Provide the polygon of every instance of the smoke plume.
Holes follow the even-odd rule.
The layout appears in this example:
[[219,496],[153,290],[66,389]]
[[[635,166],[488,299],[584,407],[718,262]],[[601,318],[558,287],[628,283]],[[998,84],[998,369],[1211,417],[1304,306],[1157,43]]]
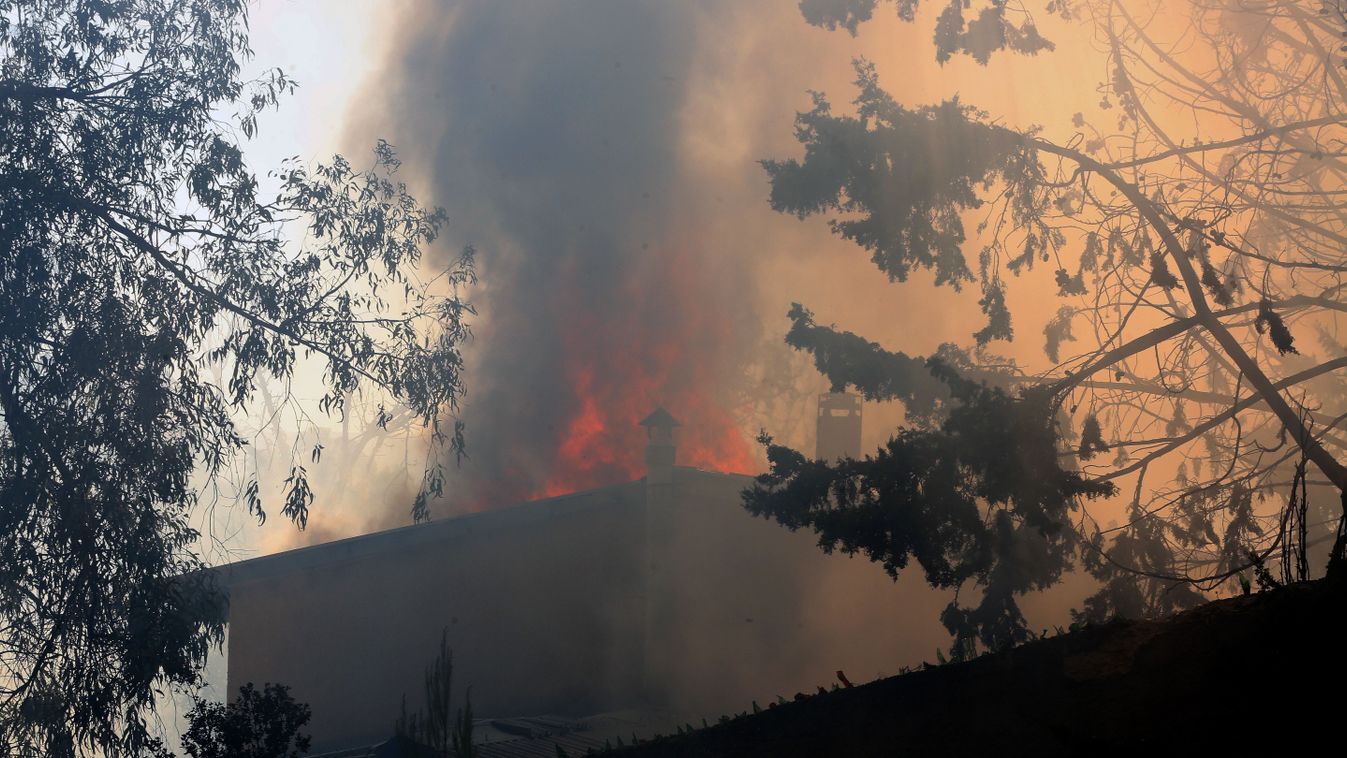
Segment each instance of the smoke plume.
[[451,210],[455,236],[478,247],[483,288],[475,296],[482,318],[470,353],[474,378],[463,413],[469,432],[469,457],[451,479],[456,508],[478,508],[637,478],[643,473],[640,418],[662,403],[682,421],[679,462],[725,470],[749,470],[753,453],[728,407],[739,357],[754,328],[743,268],[734,261],[708,259],[694,219],[680,210],[691,187],[679,167],[680,119],[693,52],[695,5],[683,3],[565,2],[502,3],[488,0],[457,3],[450,12],[427,2],[399,25],[406,33],[391,65],[398,90],[390,99],[397,128],[434,162],[425,170],[433,199]]
[[[450,210],[452,243],[476,246],[482,285],[473,298],[481,313],[468,357],[471,375],[464,409],[470,458],[450,474],[451,510],[472,510],[640,477],[644,469],[639,419],[661,404],[680,420],[679,463],[724,471],[753,471],[759,466],[752,434],[764,426],[790,444],[811,448],[812,394],[827,384],[781,342],[790,302],[800,299],[820,317],[874,335],[902,335],[904,350],[924,355],[945,340],[966,340],[977,319],[929,320],[931,312],[962,313],[949,293],[925,286],[919,274],[899,294],[855,247],[832,236],[818,219],[803,223],[771,211],[759,159],[797,154],[791,120],[810,105],[808,90],[849,94],[856,55],[874,60],[900,95],[921,102],[949,88],[928,72],[959,76],[958,63],[936,68],[926,33],[904,23],[868,24],[856,38],[807,26],[792,2],[705,0],[682,2],[465,0],[448,4],[428,1],[397,6],[381,71],[372,76],[355,112],[362,145],[378,134],[396,143],[423,197]],[[879,444],[903,413],[900,408],[868,410],[866,445]],[[978,68],[966,88],[1015,100],[996,72]]]

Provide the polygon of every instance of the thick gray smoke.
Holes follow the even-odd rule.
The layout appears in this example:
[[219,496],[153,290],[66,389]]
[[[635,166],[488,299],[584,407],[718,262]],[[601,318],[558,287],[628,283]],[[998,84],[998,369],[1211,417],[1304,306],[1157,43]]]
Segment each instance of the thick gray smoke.
[[447,5],[425,3],[403,17],[384,81],[393,83],[381,121],[393,125],[408,163],[434,162],[413,170],[428,176],[434,201],[450,210],[453,239],[476,245],[483,288],[474,299],[483,313],[470,358],[473,378],[465,410],[470,458],[450,477],[456,508],[488,507],[528,496],[620,481],[640,474],[641,436],[635,422],[661,402],[685,423],[682,459],[729,470],[747,465],[752,451],[724,405],[734,383],[733,368],[752,325],[740,264],[708,260],[691,219],[679,215],[691,191],[680,169],[679,143],[698,4],[680,2],[471,0]]
[[[921,355],[978,327],[954,317],[913,334],[896,329],[951,297],[928,286],[892,287],[857,247],[832,235],[821,219],[800,222],[770,210],[760,159],[798,154],[792,118],[812,105],[808,90],[829,91],[844,108],[856,55],[875,61],[903,97],[921,102],[934,65],[927,33],[897,21],[869,24],[857,38],[808,26],[795,4],[771,0],[424,0],[396,6],[384,58],[356,109],[361,145],[383,135],[399,147],[408,176],[426,198],[450,211],[446,256],[460,243],[476,245],[483,288],[472,298],[482,313],[469,352],[470,383],[464,412],[470,459],[449,475],[450,509],[471,510],[639,477],[643,470],[640,419],[661,403],[680,420],[679,463],[721,470],[751,472],[761,464],[750,436],[763,426],[788,444],[812,447],[813,391],[827,384],[782,343],[791,301],[803,301],[821,318],[870,335],[902,335],[902,349]],[[865,444],[878,445],[901,416],[901,409],[869,408]],[[1004,91],[994,80],[982,89]]]

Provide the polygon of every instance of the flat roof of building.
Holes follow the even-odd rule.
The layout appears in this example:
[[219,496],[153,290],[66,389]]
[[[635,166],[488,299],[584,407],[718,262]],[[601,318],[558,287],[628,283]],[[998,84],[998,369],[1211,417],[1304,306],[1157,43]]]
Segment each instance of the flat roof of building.
[[[457,539],[559,518],[608,505],[618,507],[644,501],[645,479],[519,503],[495,509],[409,525],[243,560],[212,569],[223,586],[228,587],[333,564],[350,562],[374,555]],[[744,474],[731,474],[686,467],[676,467],[674,484],[704,477],[747,484],[751,477]]]

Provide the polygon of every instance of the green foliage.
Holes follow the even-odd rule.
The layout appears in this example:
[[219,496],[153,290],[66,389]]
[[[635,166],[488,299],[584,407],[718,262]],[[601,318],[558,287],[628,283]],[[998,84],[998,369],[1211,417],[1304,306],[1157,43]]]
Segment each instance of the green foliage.
[[[295,86],[278,70],[252,82],[239,77],[249,54],[244,0],[0,1],[0,344],[0,619],[6,676],[0,690],[0,750],[8,754],[135,753],[149,743],[144,719],[157,689],[193,683],[209,647],[222,639],[223,607],[192,549],[199,536],[191,524],[199,483],[227,471],[247,441],[235,423],[265,382],[286,386],[306,357],[323,369],[322,411],[340,414],[344,398],[361,385],[388,391],[444,439],[438,423],[459,397],[468,304],[428,294],[415,274],[423,248],[437,236],[444,213],[420,206],[396,177],[398,162],[390,146],[379,142],[368,170],[358,170],[342,157],[311,169],[288,161],[274,174],[275,194],[266,198],[238,140],[255,134],[261,116]],[[280,509],[302,529],[315,496],[307,471],[295,461]],[[267,513],[256,481],[240,487],[247,509],[261,521]],[[470,259],[448,272],[450,288],[472,280]]]
[[259,693],[251,682],[241,687],[237,698],[226,704],[195,699],[194,707],[188,714],[189,727],[182,738],[182,746],[190,758],[298,758],[309,751],[310,737],[299,732],[311,719],[308,705],[294,702],[286,686],[267,683]]

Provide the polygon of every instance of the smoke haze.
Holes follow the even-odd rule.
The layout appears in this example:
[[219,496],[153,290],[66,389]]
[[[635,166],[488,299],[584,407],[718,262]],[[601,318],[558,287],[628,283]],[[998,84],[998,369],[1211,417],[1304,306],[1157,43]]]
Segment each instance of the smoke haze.
[[[644,472],[640,418],[661,404],[679,418],[679,463],[724,471],[757,471],[762,464],[751,436],[764,427],[789,444],[812,450],[813,393],[827,387],[805,360],[782,344],[789,304],[799,299],[827,321],[882,339],[902,335],[901,349],[920,355],[979,328],[975,297],[932,288],[921,274],[896,288],[853,246],[832,236],[822,220],[799,221],[770,211],[760,159],[798,153],[791,125],[795,112],[809,108],[809,90],[825,91],[839,108],[852,96],[853,58],[874,60],[896,96],[922,102],[949,94],[951,81],[966,82],[978,104],[1014,118],[1023,97],[1009,84],[1038,62],[1017,60],[989,70],[959,61],[936,68],[925,28],[888,19],[867,24],[856,38],[807,26],[792,3],[712,1],[670,3],[596,0],[517,3],[470,0],[403,4],[385,23],[386,53],[353,109],[350,145],[365,145],[382,135],[399,147],[406,175],[426,200],[450,210],[442,263],[468,243],[476,247],[482,284],[472,297],[480,312],[467,356],[471,378],[463,414],[470,457],[449,471],[442,513],[464,512],[636,478]],[[868,406],[865,447],[878,446],[902,418],[901,406]],[[401,498],[362,518],[372,525],[407,517]],[[333,530],[361,531],[361,519],[345,518]],[[1073,102],[1033,112],[1060,111],[1067,122]]]

